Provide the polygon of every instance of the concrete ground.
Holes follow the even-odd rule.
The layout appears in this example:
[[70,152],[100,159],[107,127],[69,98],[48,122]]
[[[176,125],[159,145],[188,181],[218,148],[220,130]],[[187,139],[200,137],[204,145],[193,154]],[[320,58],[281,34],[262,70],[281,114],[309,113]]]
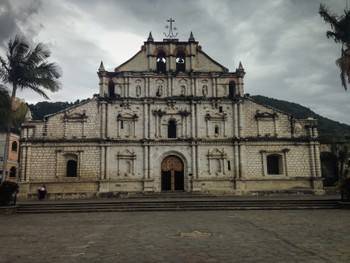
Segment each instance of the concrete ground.
[[350,210],[276,210],[250,211],[151,212],[111,213],[28,214],[0,215],[0,262],[131,262],[274,262],[350,262]]

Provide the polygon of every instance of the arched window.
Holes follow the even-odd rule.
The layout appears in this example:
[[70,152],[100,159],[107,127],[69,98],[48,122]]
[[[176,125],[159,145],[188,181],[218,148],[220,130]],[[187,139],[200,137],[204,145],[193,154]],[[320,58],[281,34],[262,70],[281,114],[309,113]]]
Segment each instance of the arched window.
[[281,155],[273,154],[267,156],[267,173],[272,175],[281,174],[283,173],[282,168],[282,159]]
[[69,177],[77,177],[77,161],[73,160],[68,160],[67,163],[66,172],[66,176]]
[[176,56],[176,72],[185,72],[186,67],[185,64],[185,53],[183,51],[179,51]]
[[115,90],[115,85],[113,81],[111,81],[113,80],[109,81],[108,88],[108,95],[110,98],[114,98],[116,97]]
[[11,149],[13,152],[17,152],[17,149],[18,145],[17,141],[13,141],[12,144]]
[[229,84],[229,97],[232,98],[236,96],[236,83],[234,81],[230,81]]
[[14,167],[11,167],[9,177],[12,178],[16,178],[16,167],[12,166]]
[[161,73],[165,74],[166,72],[166,54],[162,51],[160,51],[157,56],[156,62],[157,64],[157,73]]
[[136,87],[136,95],[138,98],[141,94],[141,86],[139,85],[137,86]]
[[170,120],[168,124],[168,138],[176,138],[176,124],[175,120]]

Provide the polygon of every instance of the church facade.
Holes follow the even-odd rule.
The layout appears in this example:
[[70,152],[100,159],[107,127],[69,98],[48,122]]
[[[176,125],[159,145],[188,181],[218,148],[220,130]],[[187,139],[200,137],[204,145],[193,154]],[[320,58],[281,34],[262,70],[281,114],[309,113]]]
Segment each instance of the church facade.
[[21,194],[29,197],[35,194],[38,187],[44,183],[51,198],[86,197],[107,193],[166,192],[170,191],[187,192],[208,192],[239,195],[262,191],[307,190],[317,194],[322,192],[320,156],[316,119],[297,120],[289,114],[256,102],[243,92],[245,71],[241,63],[235,71],[231,72],[206,54],[193,35],[186,41],[170,38],[155,42],[151,34],[140,49],[132,58],[110,71],[106,70],[102,62],[98,70],[99,94],[72,107],[48,116],[39,121],[33,120],[22,126],[21,155]]

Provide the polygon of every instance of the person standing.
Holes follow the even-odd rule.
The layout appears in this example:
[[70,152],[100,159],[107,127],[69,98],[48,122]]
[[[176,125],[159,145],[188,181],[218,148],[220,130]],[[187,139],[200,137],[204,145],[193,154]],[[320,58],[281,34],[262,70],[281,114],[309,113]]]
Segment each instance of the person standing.
[[42,186],[38,188],[38,196],[39,200],[41,200],[45,198],[47,192],[46,187],[44,184]]

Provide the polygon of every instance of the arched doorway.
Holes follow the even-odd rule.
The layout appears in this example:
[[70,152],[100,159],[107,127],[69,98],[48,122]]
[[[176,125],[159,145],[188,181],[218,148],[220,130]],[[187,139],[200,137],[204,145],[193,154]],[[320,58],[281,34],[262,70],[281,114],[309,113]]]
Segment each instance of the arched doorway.
[[184,166],[182,161],[179,157],[171,155],[170,155],[163,160],[161,167],[161,179],[162,191],[184,191]]

